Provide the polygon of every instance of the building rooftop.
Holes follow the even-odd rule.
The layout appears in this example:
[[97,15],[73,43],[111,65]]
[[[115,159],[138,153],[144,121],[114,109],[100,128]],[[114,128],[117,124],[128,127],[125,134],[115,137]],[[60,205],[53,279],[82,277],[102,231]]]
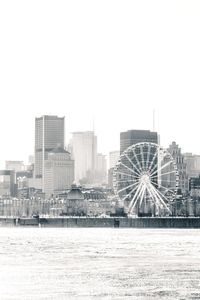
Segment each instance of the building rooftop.
[[80,189],[80,188],[77,187],[76,184],[73,184],[70,191],[67,195],[67,200],[84,200],[84,196]]
[[61,147],[58,147],[54,148],[52,151],[51,149],[51,153],[66,153],[71,154],[69,152]]

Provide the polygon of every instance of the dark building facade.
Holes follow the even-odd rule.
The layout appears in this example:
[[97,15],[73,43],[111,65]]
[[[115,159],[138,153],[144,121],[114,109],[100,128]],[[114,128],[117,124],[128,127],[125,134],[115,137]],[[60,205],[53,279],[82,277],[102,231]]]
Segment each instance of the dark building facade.
[[158,143],[158,136],[157,132],[152,132],[148,130],[128,130],[128,131],[120,133],[120,154],[124,152],[129,146],[142,142],[145,142]]
[[189,187],[190,195],[193,197],[200,197],[200,174],[199,177],[193,177],[189,179]]
[[15,177],[15,171],[13,170],[0,170],[0,195],[3,196],[1,195],[5,196],[5,195],[13,197],[16,196],[17,191],[17,187]]

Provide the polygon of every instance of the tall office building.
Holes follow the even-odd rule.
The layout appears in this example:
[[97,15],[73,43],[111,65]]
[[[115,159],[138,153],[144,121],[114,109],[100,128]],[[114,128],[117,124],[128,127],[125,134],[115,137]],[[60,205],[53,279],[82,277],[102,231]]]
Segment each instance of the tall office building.
[[142,142],[147,142],[158,143],[158,136],[157,132],[152,132],[148,130],[128,130],[128,131],[120,133],[120,154],[124,152],[129,146]]
[[115,167],[115,166],[119,159],[120,155],[120,151],[113,151],[109,152],[109,169]]
[[94,133],[93,131],[87,131],[85,132],[76,132],[72,133],[71,145],[70,146],[72,150],[72,158],[74,159],[75,163],[75,179],[76,183],[80,183],[80,180],[84,182],[85,183],[93,183],[94,181],[97,152],[97,138]]
[[48,153],[52,151],[52,149],[53,149],[59,146],[59,147],[64,149],[64,139],[65,129],[64,131],[65,123],[65,119],[64,117],[52,116],[45,115],[43,116],[35,119],[35,166],[34,170],[35,174],[35,178],[37,179],[41,178],[42,180],[42,187],[44,190],[44,165],[45,161],[48,157]]
[[99,184],[106,183],[107,181],[107,164],[106,155],[104,155],[100,153],[98,153],[97,156],[96,160],[95,173],[95,181]]

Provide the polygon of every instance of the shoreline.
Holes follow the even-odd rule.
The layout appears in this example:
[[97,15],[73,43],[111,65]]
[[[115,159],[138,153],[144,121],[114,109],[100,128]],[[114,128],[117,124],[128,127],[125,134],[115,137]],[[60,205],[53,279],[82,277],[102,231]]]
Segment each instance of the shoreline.
[[100,228],[200,228],[200,217],[138,217],[134,218],[126,217],[105,217],[101,218],[95,217],[50,217],[28,218],[2,217],[0,217],[0,227],[27,227],[31,226],[38,227],[53,227],[76,228],[85,228],[89,227]]

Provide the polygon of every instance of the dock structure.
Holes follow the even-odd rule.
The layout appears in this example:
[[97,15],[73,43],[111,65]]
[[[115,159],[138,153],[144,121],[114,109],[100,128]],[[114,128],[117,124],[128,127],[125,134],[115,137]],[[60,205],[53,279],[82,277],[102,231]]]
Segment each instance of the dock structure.
[[40,227],[54,227],[77,228],[133,228],[186,228],[190,229],[195,228],[200,228],[200,217],[145,217],[141,218],[115,217],[105,217],[101,218],[89,217],[52,217],[46,218],[42,217],[34,218],[12,218],[0,217],[0,226],[19,227],[29,226]]

